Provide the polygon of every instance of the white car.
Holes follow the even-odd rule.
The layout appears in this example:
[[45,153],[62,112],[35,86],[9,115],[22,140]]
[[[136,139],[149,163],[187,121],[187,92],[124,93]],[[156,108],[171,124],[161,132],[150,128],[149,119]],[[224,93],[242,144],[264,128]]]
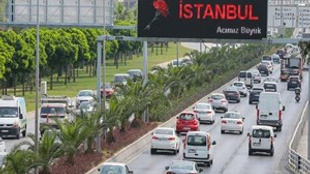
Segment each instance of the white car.
[[0,137],[0,152],[6,152],[6,145],[3,139]]
[[242,96],[246,97],[248,93],[248,90],[244,82],[240,81],[234,81],[232,85],[231,86],[238,90],[241,96]]
[[200,122],[207,122],[213,124],[215,121],[215,113],[210,103],[202,102],[198,102],[193,108],[194,111],[197,115]]
[[225,113],[224,116],[221,117],[221,132],[222,134],[226,132],[224,131],[237,131],[241,134],[243,133],[244,127],[244,117],[242,117],[240,113],[235,111],[229,111]]
[[211,105],[213,109],[215,112],[219,110],[222,110],[224,113],[227,112],[228,108],[228,103],[227,99],[226,99],[224,94],[218,93],[213,93],[209,98],[208,96],[208,101]]
[[261,76],[260,72],[256,69],[252,69],[249,71],[251,71],[253,75],[254,83],[261,83]]
[[172,128],[164,127],[159,127],[155,129],[155,130],[152,134],[151,146],[150,150],[151,154],[153,154],[157,152],[159,150],[167,151],[171,151],[176,155],[179,151],[180,146],[180,142],[179,138],[175,132],[176,131]]
[[92,90],[81,90],[76,97],[76,108],[79,108],[80,104],[83,102],[91,101],[95,99],[94,98],[96,95],[94,91]]
[[252,132],[248,133],[249,141],[249,149],[248,154],[251,155],[256,152],[265,152],[270,154],[270,156],[273,156],[274,152],[274,139],[276,138],[276,134],[274,134],[273,129],[274,128],[270,126],[266,126],[254,125],[253,127],[252,125],[251,131]]
[[110,162],[105,162],[107,163],[103,163],[103,165],[97,170],[101,173],[99,174],[133,174],[133,171],[128,169],[130,168],[124,163]]

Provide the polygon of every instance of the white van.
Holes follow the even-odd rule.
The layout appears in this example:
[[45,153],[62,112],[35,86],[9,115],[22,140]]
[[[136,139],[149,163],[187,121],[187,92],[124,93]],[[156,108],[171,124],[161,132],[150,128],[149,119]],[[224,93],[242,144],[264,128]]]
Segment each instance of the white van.
[[210,134],[202,131],[189,131],[186,135],[184,140],[183,159],[186,160],[194,161],[199,164],[200,163],[205,164],[209,167],[213,162],[213,151],[214,147],[213,147],[216,143],[215,141],[211,142],[211,138]]
[[280,93],[276,92],[260,92],[259,102],[256,108],[257,110],[257,125],[266,125],[274,127],[279,131],[283,130],[282,129],[282,111],[284,111],[286,106],[282,106],[281,98]]
[[254,84],[254,77],[252,72],[250,71],[240,71],[238,77],[238,81],[243,81],[248,88],[252,88]]
[[265,152],[270,154],[270,156],[273,156],[274,152],[274,139],[276,138],[276,134],[274,134],[273,129],[272,127],[268,126],[260,126],[254,125],[253,127],[252,125],[251,131],[252,132],[248,133],[249,141],[249,149],[248,154],[251,155],[256,152]]
[[27,121],[26,116],[27,118],[25,98],[21,97],[9,96],[4,95],[0,101],[0,135],[1,137],[5,136],[9,136],[13,135],[14,136],[18,139],[20,138],[20,134],[21,132],[24,138],[26,135],[27,125]]

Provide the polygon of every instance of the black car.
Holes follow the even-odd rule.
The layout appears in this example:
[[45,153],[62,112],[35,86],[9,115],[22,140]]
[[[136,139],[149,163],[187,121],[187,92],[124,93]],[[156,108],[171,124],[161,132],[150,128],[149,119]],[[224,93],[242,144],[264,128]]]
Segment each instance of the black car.
[[238,90],[234,88],[229,88],[223,91],[223,92],[225,96],[225,97],[229,103],[231,101],[236,101],[238,104],[240,101],[240,94]]
[[258,65],[257,69],[258,69],[261,75],[263,75],[263,74],[267,76],[269,76],[269,71],[267,67],[267,65],[263,64],[259,64],[261,65]]
[[300,87],[301,89],[301,81],[299,77],[300,76],[290,76],[287,83],[287,90],[290,90],[291,88],[295,89],[296,87]]
[[260,93],[264,91],[264,88],[260,87],[254,87],[256,88],[252,88],[251,92],[250,90],[249,99],[249,104],[252,104],[254,102],[259,102],[259,99]]

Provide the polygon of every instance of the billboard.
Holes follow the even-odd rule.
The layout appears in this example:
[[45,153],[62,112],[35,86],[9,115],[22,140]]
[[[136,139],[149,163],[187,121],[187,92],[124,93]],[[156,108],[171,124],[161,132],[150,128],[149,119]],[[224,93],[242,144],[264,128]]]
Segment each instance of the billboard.
[[266,38],[267,28],[267,0],[223,0],[219,1],[209,0],[138,0],[138,37],[154,37],[177,38],[193,38],[230,39],[259,39]]

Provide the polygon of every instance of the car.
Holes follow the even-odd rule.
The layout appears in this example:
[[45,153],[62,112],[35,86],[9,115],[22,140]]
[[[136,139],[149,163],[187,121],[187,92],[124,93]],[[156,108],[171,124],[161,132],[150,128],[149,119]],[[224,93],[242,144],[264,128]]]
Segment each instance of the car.
[[6,145],[3,139],[2,138],[1,136],[0,138],[0,153],[3,152],[7,152]]
[[249,104],[253,104],[251,103],[256,102],[257,102],[258,104],[259,100],[260,93],[265,91],[263,87],[254,87],[249,93]]
[[235,88],[239,91],[240,95],[246,97],[248,93],[248,90],[244,82],[242,81],[234,81],[232,85],[231,86]]
[[266,77],[263,82],[273,82],[278,83],[278,80],[272,77]]
[[259,64],[257,67],[257,68],[261,75],[264,75],[269,76],[270,73],[268,68],[267,65],[263,64]]
[[272,60],[273,57],[269,55],[263,55],[262,60],[261,62],[266,61],[270,62],[273,66],[273,58]]
[[224,94],[218,93],[213,93],[209,98],[208,96],[208,101],[211,105],[214,111],[217,112],[219,110],[223,111],[224,113],[227,112],[228,108],[228,103],[227,99],[226,99]]
[[280,59],[281,59],[279,55],[277,54],[273,54],[272,57],[273,62],[279,64],[280,63]]
[[127,73],[130,77],[130,79],[134,82],[138,80],[142,80],[143,79],[143,75],[142,70],[138,69],[131,69],[127,71]]
[[176,59],[171,62],[172,67],[180,67],[184,65],[182,65],[183,61],[182,59]]
[[196,113],[191,111],[184,111],[177,117],[176,128],[176,133],[178,134],[184,132],[192,131],[196,131],[200,129],[199,128],[200,124]]
[[101,96],[102,98],[104,93],[106,97],[107,98],[111,98],[115,90],[114,85],[113,87],[111,83],[106,83],[103,85],[101,85]]
[[238,103],[240,103],[241,98],[240,95],[239,91],[235,88],[233,87],[229,87],[224,90],[223,91],[224,94],[226,99],[229,101],[227,102],[234,101]]
[[133,174],[133,171],[128,169],[130,168],[124,163],[110,162],[106,162],[97,170],[101,173],[99,174]]
[[127,74],[118,73],[120,74],[114,74],[114,75],[113,79],[111,83],[116,86],[121,85],[127,85],[128,81],[130,78],[129,74],[125,73]]
[[301,88],[301,81],[299,76],[298,75],[296,76],[290,76],[287,83],[287,90],[289,90],[293,88],[294,89],[298,87]]
[[175,160],[171,162],[170,165],[165,167],[166,173],[167,174],[177,174],[175,173],[182,174],[197,174],[202,172],[204,170],[201,168],[199,168],[196,162],[184,160]]
[[273,71],[273,65],[271,61],[263,61],[260,63],[266,65],[268,70],[271,75]]
[[263,86],[266,92],[277,92],[277,83],[275,82],[271,82],[267,81],[266,83],[265,81]]
[[92,114],[96,112],[96,102],[94,101],[85,101],[87,102],[82,102],[80,105],[78,112],[77,110],[77,115],[80,116],[82,116],[86,114]]
[[96,95],[95,91],[91,90],[81,90],[76,97],[76,108],[78,109],[81,103],[84,102],[94,100],[94,98]]
[[251,88],[253,87],[254,83],[254,77],[252,71],[240,71],[238,77],[238,81],[241,81],[245,83],[246,87]]
[[183,160],[187,160],[194,161],[198,164],[205,164],[209,166],[213,164],[214,150],[214,145],[216,145],[216,141],[211,142],[211,135],[205,131],[189,131],[186,135],[184,140],[183,143],[184,143],[183,150]]
[[284,50],[278,50],[277,49],[276,54],[280,56],[281,59],[283,59],[285,53]]
[[251,132],[247,134],[249,138],[249,146],[248,154],[251,155],[256,152],[265,152],[270,154],[270,156],[273,156],[274,154],[274,141],[277,136],[274,134],[273,127],[269,126],[254,125],[251,129]]
[[244,117],[242,117],[240,113],[236,111],[229,111],[225,113],[224,116],[221,117],[221,134],[225,133],[225,131],[236,131],[242,134],[244,130]]
[[261,83],[261,76],[260,72],[256,69],[252,69],[249,71],[251,71],[253,75],[253,79],[254,83]]
[[152,134],[151,145],[150,152],[151,154],[155,154],[158,150],[165,151],[171,151],[176,155],[179,151],[180,146],[180,142],[179,138],[175,132],[173,128],[163,127],[157,127]]
[[199,123],[206,122],[213,124],[215,121],[215,113],[213,109],[212,108],[211,104],[206,102],[198,102],[198,104],[197,102],[193,108],[193,111],[197,114],[198,118],[198,120],[201,122]]

